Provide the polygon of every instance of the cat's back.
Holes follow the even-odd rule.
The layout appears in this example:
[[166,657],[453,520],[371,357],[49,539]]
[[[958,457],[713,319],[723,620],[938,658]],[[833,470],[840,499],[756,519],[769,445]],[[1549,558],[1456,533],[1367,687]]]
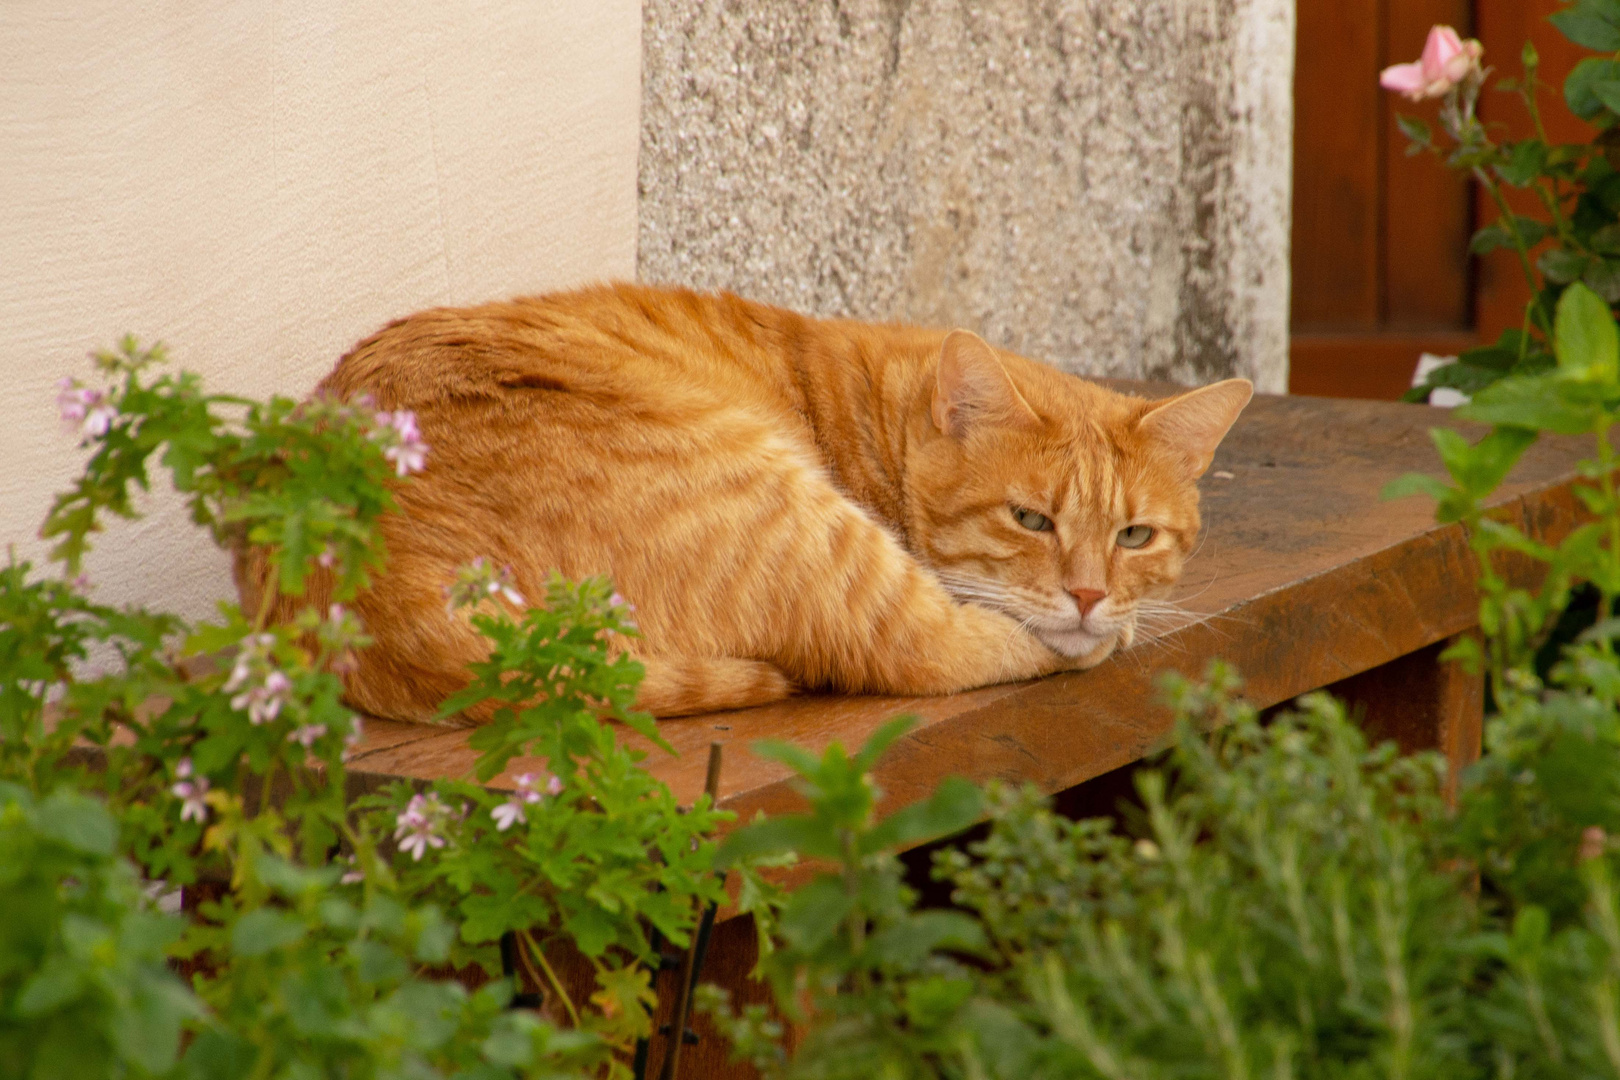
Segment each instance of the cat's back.
[[354,347],[316,389],[344,399],[368,393],[379,408],[433,413],[446,409],[478,409],[521,401],[526,409],[567,405],[641,411],[663,404],[677,411],[712,404],[717,391],[734,401],[768,403],[777,374],[774,360],[790,314],[733,297],[621,283],[466,307],[431,308],[393,322]]

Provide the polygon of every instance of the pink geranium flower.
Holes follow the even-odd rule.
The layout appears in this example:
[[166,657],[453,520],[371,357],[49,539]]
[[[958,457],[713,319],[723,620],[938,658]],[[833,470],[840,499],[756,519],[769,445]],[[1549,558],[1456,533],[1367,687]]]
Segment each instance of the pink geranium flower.
[[81,387],[69,376],[59,381],[57,402],[63,424],[85,438],[98,438],[106,434],[117,417],[117,410],[107,403],[104,392]]
[[404,811],[396,817],[395,837],[400,851],[411,854],[413,861],[420,861],[427,848],[443,848],[448,843],[441,831],[452,813],[439,799],[435,792],[424,796],[419,794],[412,797]]
[[1451,26],[1437,25],[1431,29],[1419,61],[1395,65],[1382,70],[1379,84],[1386,89],[1400,93],[1415,102],[1444,95],[1478,70],[1483,47],[1476,39],[1463,40]]
[[[508,801],[497,806],[490,812],[497,825],[497,831],[504,831],[515,823],[527,823],[525,804],[532,805],[541,801],[538,777],[531,773],[524,773],[515,778],[517,788]],[[554,790],[548,785],[547,790],[554,794],[560,791],[560,785]]]
[[173,795],[182,800],[181,821],[194,820],[200,824],[206,821],[209,813],[205,800],[210,784],[206,776],[194,775],[191,759],[187,757],[177,761],[175,772],[178,781],[170,788]]
[[374,436],[385,441],[384,457],[395,465],[397,475],[401,477],[424,469],[428,447],[421,437],[414,413],[406,409],[394,412],[379,412],[375,414],[376,428]]
[[328,729],[325,724],[308,724],[296,728],[288,734],[288,741],[299,743],[307,749],[311,748],[314,742],[325,735]]

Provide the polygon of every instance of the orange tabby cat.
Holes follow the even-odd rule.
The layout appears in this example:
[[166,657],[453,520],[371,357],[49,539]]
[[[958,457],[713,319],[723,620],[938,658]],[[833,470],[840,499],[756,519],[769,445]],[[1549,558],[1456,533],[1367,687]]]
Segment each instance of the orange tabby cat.
[[384,520],[388,569],[354,605],[375,641],[347,679],[350,704],[373,715],[425,721],[465,680],[465,666],[483,653],[463,614],[447,614],[444,591],[457,569],[480,555],[510,566],[523,594],[541,596],[551,570],[572,578],[608,573],[633,606],[642,637],[625,644],[647,666],[638,705],[660,717],[755,705],[787,697],[796,687],[928,695],[1093,665],[1132,640],[1138,600],[1162,594],[1178,577],[1200,529],[1196,481],[1253,391],[1247,380],[1232,379],[1157,403],[1119,394],[989,346],[973,334],[811,319],[730,296],[619,285],[467,308],[428,310],[397,322],[356,346],[318,388],[345,399],[368,392],[381,410],[413,410],[430,450],[425,471],[396,490],[401,512]]

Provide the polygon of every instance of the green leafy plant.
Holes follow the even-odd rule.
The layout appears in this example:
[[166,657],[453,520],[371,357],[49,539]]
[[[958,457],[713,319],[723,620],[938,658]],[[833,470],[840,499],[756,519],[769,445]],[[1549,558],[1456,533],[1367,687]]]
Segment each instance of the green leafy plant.
[[[934,1058],[956,1044],[954,1018],[974,986],[961,959],[986,953],[986,936],[978,923],[961,912],[915,909],[915,894],[904,885],[895,850],[965,828],[979,817],[982,805],[979,790],[962,779],[944,781],[931,797],[878,820],[875,811],[881,795],[869,772],[880,756],[913,722],[905,717],[883,725],[853,757],[835,742],[818,758],[789,743],[762,743],[755,751],[791,767],[811,812],[760,821],[730,835],[720,851],[719,866],[800,856],[830,867],[788,895],[774,912],[775,944],[760,966],[784,1011],[793,1021],[817,1020],[804,1050],[810,1058],[836,1058],[840,1066],[824,1075],[906,1076],[912,1057]],[[704,1003],[763,1066],[775,1060],[763,1025],[771,1021],[759,1008],[735,1017],[727,1003],[711,994]]]
[[167,950],[181,934],[180,920],[153,910],[129,861],[117,858],[118,824],[97,800],[65,787],[41,799],[20,785],[0,782],[0,908],[7,916],[0,920],[0,1072],[7,1076],[161,1076],[174,1069],[182,1025],[205,1014],[202,1005],[166,965]]
[[[83,578],[53,579],[18,561],[0,569],[0,907],[19,916],[0,931],[0,1066],[8,1076],[362,1077],[627,1075],[634,1040],[649,1033],[651,937],[686,943],[703,908],[721,898],[709,836],[725,817],[707,802],[682,808],[614,735],[619,722],[659,740],[650,718],[631,711],[640,666],[609,653],[609,636],[635,633],[627,611],[605,582],[553,583],[544,601],[516,619],[497,597],[524,603],[498,568],[478,562],[445,586],[491,646],[447,711],[492,700],[496,720],[475,737],[481,755],[469,777],[351,798],[345,764],[361,723],[342,703],[341,675],[367,638],[346,603],[385,560],[376,525],[427,453],[412,416],[359,401],[260,402],[206,393],[195,376],[162,371],[163,353],[128,340],[97,358],[101,387],[63,380],[58,404],[90,455],[82,477],[55,504],[43,530],[71,577],[107,515],[135,516],[135,494],[160,466],[221,546],[258,551],[269,574],[257,611],[221,603],[218,619],[193,626],[169,615],[118,610],[87,600]],[[331,574],[336,602],[279,625],[269,618],[277,595],[298,598],[312,573]],[[547,953],[571,947],[595,965],[597,993],[576,1002],[551,971]],[[524,974],[545,999],[544,1015],[507,1008]],[[542,755],[547,773],[500,779],[513,758]],[[158,912],[152,893],[186,890],[184,916]],[[519,971],[504,972],[498,943],[504,936],[518,943]],[[451,976],[479,964],[488,980],[474,993]],[[189,968],[189,989],[164,963]]]
[[[493,790],[473,780],[439,780],[424,794],[403,783],[356,805],[380,810],[406,833],[393,869],[410,894],[434,899],[460,928],[459,939],[494,973],[494,945],[506,932],[515,934],[522,956],[573,1026],[591,1028],[621,1048],[650,1035],[651,971],[657,960],[647,929],[676,946],[687,946],[699,908],[724,900],[723,886],[713,873],[713,831],[731,816],[714,808],[707,794],[687,809],[640,765],[644,755],[621,746],[608,716],[663,744],[650,717],[631,710],[641,666],[625,657],[607,658],[603,634],[635,632],[627,611],[605,581],[552,581],[546,602],[515,621],[488,598],[509,587],[486,567],[462,575],[465,594],[477,608],[472,622],[492,643],[489,659],[473,665],[473,683],[444,704],[446,714],[485,700],[499,702],[491,723],[472,735],[471,745],[483,751],[474,770],[477,780],[490,781],[519,753],[537,753],[546,759],[551,775],[521,774],[513,791]],[[594,965],[598,983],[594,1015],[572,1000],[547,958],[548,944],[567,940]]]
[[[937,855],[934,872],[953,886],[953,910],[918,911],[890,844],[971,821],[971,788],[909,813],[931,829],[873,823],[870,769],[882,738],[851,759],[834,748],[821,760],[771,746],[803,778],[810,814],[752,825],[729,838],[722,854],[803,851],[836,868],[784,899],[765,899],[780,919],[763,970],[775,988],[778,1014],[808,1027],[791,1055],[782,1045],[780,1021],[759,1006],[737,1014],[716,994],[707,1001],[742,1053],[770,1076],[943,1078],[1518,1077],[1614,1076],[1620,1069],[1620,904],[1614,831],[1620,828],[1620,617],[1620,509],[1609,433],[1620,416],[1620,337],[1608,305],[1582,283],[1563,289],[1551,318],[1554,367],[1498,380],[1459,412],[1492,428],[1472,444],[1449,428],[1433,432],[1446,477],[1403,477],[1389,493],[1433,495],[1440,521],[1461,524],[1480,563],[1482,644],[1465,641],[1449,658],[1489,677],[1498,710],[1487,726],[1487,755],[1464,777],[1455,811],[1444,806],[1444,762],[1432,753],[1401,758],[1392,744],[1371,748],[1339,703],[1317,693],[1264,720],[1240,699],[1237,677],[1217,664],[1200,684],[1168,683],[1178,723],[1170,750],[1136,777],[1142,813],[1129,832],[1113,819],[1073,822],[1054,814],[1036,792],[991,785],[988,836]],[[1591,517],[1556,544],[1536,540],[1487,505],[1513,465],[1543,431],[1593,439],[1575,494]],[[1540,678],[1534,663],[1579,581],[1597,591],[1600,619]],[[940,931],[901,931],[918,948],[893,965],[872,942],[932,915]]]

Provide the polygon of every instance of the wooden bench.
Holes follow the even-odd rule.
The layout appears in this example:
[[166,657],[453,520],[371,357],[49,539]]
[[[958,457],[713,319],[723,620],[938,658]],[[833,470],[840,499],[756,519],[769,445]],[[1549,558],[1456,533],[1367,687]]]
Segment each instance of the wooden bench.
[[[1260,396],[1245,412],[1202,483],[1206,535],[1176,594],[1188,613],[1180,624],[1091,671],[925,699],[808,696],[752,710],[665,721],[660,729],[681,756],[652,751],[647,766],[685,802],[702,792],[709,743],[727,745],[720,802],[745,820],[801,807],[784,768],[751,755],[748,745],[762,737],[786,738],[818,752],[833,740],[856,747],[883,721],[905,712],[920,719],[877,768],[887,811],[923,798],[947,775],[1032,783],[1049,792],[1062,792],[1140,759],[1164,737],[1171,718],[1159,702],[1154,680],[1167,669],[1197,677],[1215,657],[1230,661],[1245,676],[1248,697],[1263,708],[1327,686],[1363,707],[1375,735],[1397,739],[1403,749],[1438,748],[1458,771],[1479,753],[1483,700],[1482,682],[1435,660],[1444,645],[1477,625],[1476,569],[1460,526],[1437,527],[1429,499],[1381,500],[1380,489],[1404,471],[1440,471],[1427,429],[1452,421],[1443,409],[1360,401]],[[465,775],[474,761],[466,732],[373,720],[350,766],[359,784]],[[1569,486],[1584,445],[1575,440],[1542,440],[1493,499],[1493,505],[1541,539],[1557,541],[1581,518]],[[752,928],[733,918],[718,925],[703,976],[752,1001],[765,996],[744,978],[755,960]],[[681,1055],[682,1075],[703,1078],[752,1074],[724,1067],[720,1040],[707,1037]],[[537,767],[520,759],[508,776]]]

